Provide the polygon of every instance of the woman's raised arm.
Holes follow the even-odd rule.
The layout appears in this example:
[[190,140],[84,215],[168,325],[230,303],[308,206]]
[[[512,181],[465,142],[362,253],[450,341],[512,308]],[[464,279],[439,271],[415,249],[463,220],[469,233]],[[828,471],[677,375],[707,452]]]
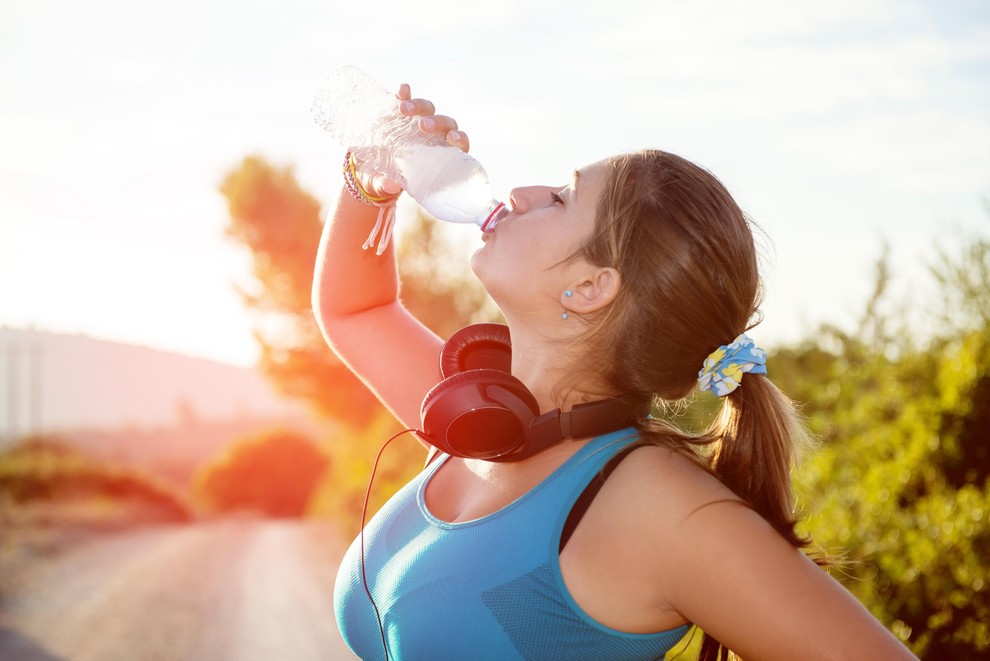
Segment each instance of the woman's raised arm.
[[[391,245],[379,256],[373,249],[363,250],[362,246],[377,221],[379,209],[360,202],[343,188],[324,228],[316,261],[312,299],[314,313],[325,339],[341,359],[407,427],[420,427],[419,407],[427,391],[440,380],[438,355],[443,341],[410,314],[398,300],[399,283],[394,250]],[[421,115],[420,130],[429,133],[446,134],[449,143],[466,151],[468,146],[467,136],[456,130],[456,122],[448,117],[434,115],[433,103],[420,99],[411,99],[408,86],[403,85],[397,98],[403,115]],[[376,197],[397,194],[400,189],[394,181],[362,179],[360,184]]]

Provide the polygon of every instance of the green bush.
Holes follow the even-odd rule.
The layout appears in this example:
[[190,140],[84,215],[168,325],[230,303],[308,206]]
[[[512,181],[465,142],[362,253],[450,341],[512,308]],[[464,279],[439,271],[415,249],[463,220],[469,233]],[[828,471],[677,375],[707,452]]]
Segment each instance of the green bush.
[[798,473],[799,491],[810,515],[804,526],[825,549],[843,552],[846,584],[872,612],[925,658],[975,658],[990,648],[990,587],[987,576],[990,542],[990,495],[985,464],[967,460],[986,451],[987,427],[976,429],[971,421],[990,407],[986,385],[990,376],[990,344],[983,329],[934,350],[904,355],[892,362],[876,356],[872,363],[848,359],[854,348],[837,357],[819,383],[823,391],[838,393],[834,408],[816,407],[809,420],[813,430],[826,442]]

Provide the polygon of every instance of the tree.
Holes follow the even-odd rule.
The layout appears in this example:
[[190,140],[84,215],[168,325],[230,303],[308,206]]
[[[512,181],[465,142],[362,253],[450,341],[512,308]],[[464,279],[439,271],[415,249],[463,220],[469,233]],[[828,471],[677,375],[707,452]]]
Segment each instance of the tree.
[[362,425],[378,406],[373,397],[327,347],[315,322],[310,304],[313,268],[321,231],[319,203],[299,186],[290,168],[277,169],[259,157],[247,157],[241,165],[226,176],[220,188],[227,200],[230,217],[227,234],[247,247],[251,254],[253,282],[240,290],[245,302],[256,314],[255,336],[262,350],[261,367],[275,386],[284,394],[306,401],[317,411],[353,425]]
[[[984,315],[952,316],[957,322],[943,325],[939,334],[923,343],[903,330],[899,320],[881,316],[886,269],[878,267],[878,286],[856,334],[845,334],[833,328],[822,328],[816,339],[771,357],[771,364],[784,389],[797,396],[822,447],[797,471],[798,491],[808,516],[803,526],[825,550],[841,552],[840,577],[864,604],[923,658],[982,659],[990,648],[990,581],[986,569],[990,560],[990,491],[987,448],[990,401],[990,328]],[[978,241],[954,262],[940,264],[942,302],[967,298],[971,310],[990,309],[990,288],[972,288],[972,273],[986,273],[990,262],[986,241]]]
[[[310,403],[317,412],[360,429],[382,410],[373,396],[329,350],[317,327],[310,304],[313,270],[322,227],[320,204],[297,184],[291,168],[276,168],[259,157],[248,157],[225,177],[220,189],[228,201],[230,220],[226,233],[251,252],[253,282],[240,288],[246,304],[256,313],[255,335],[262,349],[261,367],[281,392]],[[437,229],[435,222],[418,213],[410,218],[399,218],[401,279],[400,295],[404,303],[429,327],[444,337],[469,322],[498,319],[498,313],[468,269],[464,258],[456,254],[456,248]]]

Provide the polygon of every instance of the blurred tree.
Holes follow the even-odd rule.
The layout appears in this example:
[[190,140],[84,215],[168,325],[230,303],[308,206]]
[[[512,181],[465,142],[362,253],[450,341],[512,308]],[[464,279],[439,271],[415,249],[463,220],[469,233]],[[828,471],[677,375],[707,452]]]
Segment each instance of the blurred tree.
[[[809,516],[803,527],[827,550],[840,552],[847,561],[840,566],[846,586],[923,659],[983,659],[990,647],[990,485],[986,460],[990,401],[990,328],[984,315],[951,315],[955,323],[943,325],[939,335],[923,343],[904,327],[904,320],[880,313],[889,274],[883,263],[877,271],[877,287],[855,335],[824,327],[816,338],[772,356],[773,374],[783,388],[802,403],[810,426],[823,445],[797,472],[798,492]],[[987,271],[987,242],[978,240],[955,261],[940,264],[941,302],[965,300],[970,310],[990,309],[990,288],[971,287],[973,274]]]
[[956,255],[943,244],[939,247],[938,260],[932,268],[932,272],[944,295],[938,298],[944,328],[973,328],[972,334],[945,338],[941,349],[950,353],[961,352],[962,356],[956,367],[959,371],[975,370],[971,397],[950,395],[951,401],[946,402],[942,425],[943,437],[951,440],[944,448],[940,466],[950,484],[958,488],[966,484],[981,485],[990,477],[990,371],[986,367],[990,362],[990,340],[986,337],[990,330],[990,240],[975,240],[956,247]]
[[290,168],[277,169],[258,157],[247,157],[241,165],[226,176],[220,188],[227,200],[230,217],[227,234],[248,248],[251,254],[253,282],[240,290],[245,302],[256,314],[255,336],[262,350],[261,367],[273,383],[281,392],[309,403],[317,411],[353,425],[363,424],[378,406],[373,397],[327,347],[315,322],[310,304],[313,268],[321,231],[320,208],[317,200],[300,188]]
[[[944,296],[936,301],[941,307],[940,311],[943,324],[950,328],[968,327],[974,328],[990,326],[990,241],[974,239],[954,246],[948,245],[943,241],[937,247],[937,260],[930,269]],[[990,215],[990,200],[986,210]]]
[[285,430],[275,430],[249,437],[234,444],[220,455],[200,468],[194,480],[195,497],[204,510],[216,514],[226,514],[238,512],[255,512],[273,517],[298,517],[304,515],[312,493],[330,462],[326,455],[309,440],[294,432]]
[[[230,220],[226,233],[247,247],[251,253],[253,282],[240,289],[246,304],[258,314],[255,334],[262,350],[262,368],[280,391],[310,403],[318,412],[360,429],[382,410],[373,396],[330,351],[317,328],[310,303],[314,265],[322,227],[319,203],[299,186],[290,168],[276,168],[259,157],[248,157],[223,180],[220,189],[228,201]],[[498,319],[498,313],[450,240],[437,227],[437,223],[418,213],[411,218],[399,218],[401,281],[400,298],[425,324],[443,337],[473,321]]]

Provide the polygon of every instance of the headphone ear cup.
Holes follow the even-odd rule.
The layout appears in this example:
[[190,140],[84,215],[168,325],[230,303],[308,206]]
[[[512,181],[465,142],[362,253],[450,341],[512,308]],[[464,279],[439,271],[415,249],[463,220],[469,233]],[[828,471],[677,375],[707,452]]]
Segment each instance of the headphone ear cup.
[[447,378],[456,374],[476,369],[493,369],[508,373],[511,371],[511,345],[508,327],[502,324],[488,323],[479,323],[462,328],[455,332],[444,344],[440,354],[440,368],[442,377]]
[[540,412],[535,398],[521,381],[511,375],[496,369],[475,369],[453,375],[436,385],[425,397],[421,407],[423,437],[443,452],[459,457],[489,459],[510,453],[523,445],[529,424]]

